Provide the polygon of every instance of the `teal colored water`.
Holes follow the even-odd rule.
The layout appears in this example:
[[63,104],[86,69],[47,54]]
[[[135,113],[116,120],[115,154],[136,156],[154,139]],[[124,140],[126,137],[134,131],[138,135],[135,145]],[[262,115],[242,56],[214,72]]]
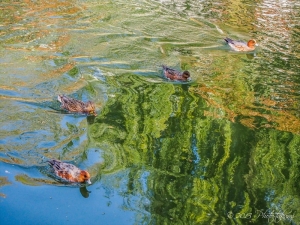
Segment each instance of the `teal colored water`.
[[[299,150],[300,140],[299,98],[300,86],[299,71],[300,45],[299,2],[294,0],[282,1],[175,1],[152,0],[136,1],[61,1],[0,1],[0,189],[0,225],[31,224],[242,224],[300,224]],[[67,185],[57,182],[46,162],[50,157],[69,162],[89,171],[92,177],[92,184],[88,186]],[[57,94],[65,94],[84,101],[90,100],[95,103],[98,115],[94,117],[63,113],[57,100]],[[225,36],[240,40],[256,39],[259,46],[251,53],[238,53],[231,51],[224,41]],[[181,71],[190,70],[192,81],[184,83],[165,80],[160,66],[164,64]]]

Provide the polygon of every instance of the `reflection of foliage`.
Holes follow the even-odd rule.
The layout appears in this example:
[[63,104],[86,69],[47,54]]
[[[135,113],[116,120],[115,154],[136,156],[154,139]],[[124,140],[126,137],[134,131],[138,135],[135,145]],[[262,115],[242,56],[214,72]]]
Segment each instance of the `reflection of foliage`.
[[[58,181],[46,179],[41,178],[37,178],[29,177],[28,175],[24,174],[20,174],[15,176],[16,181],[17,181],[25,185],[34,186],[47,185],[64,186],[77,187],[81,187],[81,184],[75,183],[71,183],[63,181],[59,179],[54,176],[53,178],[58,180]],[[84,187],[83,185],[82,187]]]
[[247,186],[254,196],[257,196],[257,200],[260,204],[263,198],[272,204],[267,206],[272,210],[277,211],[281,210],[283,213],[295,215],[294,221],[299,221],[300,217],[299,211],[295,209],[300,206],[300,201],[298,193],[300,188],[299,183],[299,168],[298,164],[299,160],[298,147],[300,143],[300,138],[289,133],[273,131],[266,132],[265,130],[262,130],[256,134],[257,141],[256,150],[252,155],[251,161],[249,162],[250,172],[246,177]]
[[[117,151],[111,152],[118,155],[121,149],[127,154],[122,156],[122,161],[130,164],[140,162],[145,155],[140,155],[138,151],[146,152],[149,144],[149,135],[155,137],[159,137],[161,131],[165,129],[165,123],[171,112],[171,104],[167,103],[170,95],[173,91],[173,88],[166,84],[153,84],[151,88],[146,88],[144,83],[134,84],[134,78],[130,77],[124,81],[124,88],[121,93],[117,98],[115,102],[108,102],[108,104],[103,110],[101,114],[91,128],[91,138],[98,142],[100,141],[105,146],[104,149],[108,149],[106,145],[115,146],[116,150]],[[133,89],[134,90],[127,89],[128,84],[134,85]],[[136,96],[135,92],[140,93]],[[116,159],[120,157],[115,157]]]
[[[238,121],[251,128],[273,127],[279,130],[299,133],[300,122],[299,118],[292,113],[289,108],[294,106],[296,103],[292,98],[283,103],[264,96],[258,96],[250,85],[251,85],[253,81],[249,82],[249,79],[256,79],[246,77],[246,75],[237,70],[241,67],[240,56],[233,58],[224,57],[221,61],[215,61],[212,67],[217,67],[212,70],[217,71],[210,85],[200,85],[194,88],[193,92],[200,94],[214,110],[205,112],[207,116],[212,116],[216,118],[226,118],[232,121]],[[232,65],[220,70],[216,69],[222,65],[226,64],[226,60],[231,62],[227,62]]]
[[[0,177],[0,187],[7,185],[10,185],[12,183],[8,181],[7,177]],[[7,196],[5,194],[1,193],[0,192],[0,197],[6,198],[5,197]]]
[[[225,160],[227,166],[221,169],[230,172],[226,176],[230,183],[243,184],[243,176],[247,177],[246,182],[246,187],[240,186],[240,194],[237,187],[234,187],[237,195],[235,199],[228,199],[224,196],[230,204],[230,209],[225,212],[231,212],[235,215],[251,213],[253,215],[262,209],[294,215],[294,221],[299,221],[300,217],[297,210],[300,204],[300,200],[296,193],[299,192],[298,177],[299,170],[298,166],[299,156],[295,153],[299,144],[299,136],[288,133],[278,131],[290,131],[295,133],[299,133],[299,118],[293,115],[289,107],[293,107],[297,103],[291,98],[284,102],[276,100],[277,98],[270,99],[265,89],[256,89],[264,92],[260,95],[250,86],[254,81],[249,82],[249,79],[256,79],[256,77],[249,78],[242,73],[240,69],[243,65],[234,61],[241,56],[230,57],[230,64],[233,68],[227,67],[213,76],[215,76],[210,84],[206,85],[203,84],[190,90],[194,93],[199,94],[211,107],[204,111],[205,115],[217,119],[223,119],[225,118],[234,122],[239,122],[249,128],[261,128],[255,132],[251,132],[252,139],[244,131],[240,133],[233,133],[233,127],[227,129],[227,134],[231,132],[234,139],[229,142],[230,155]],[[230,157],[233,153],[242,150],[250,156],[240,154],[240,156],[236,155],[234,161],[230,162]],[[242,147],[242,143],[234,143],[238,137],[242,137],[245,143],[249,143],[249,146]],[[259,223],[268,222],[257,215],[250,219]],[[235,182],[231,179],[236,176],[238,170],[240,178]],[[218,157],[214,157],[219,165],[224,160]],[[228,197],[233,196],[234,190],[228,191]],[[226,63],[227,57],[223,57],[222,64]],[[220,67],[217,61],[211,66]],[[247,169],[243,175],[240,171]],[[250,160],[242,163],[242,159]],[[266,128],[273,128],[277,129],[277,131]],[[239,220],[241,224],[246,221]],[[244,166],[249,164],[249,169]]]
[[16,181],[18,181],[26,185],[34,186],[38,186],[42,184],[45,180],[44,179],[32,178],[25,174],[19,174],[21,175],[16,175],[15,177]]
[[0,177],[0,187],[3,186],[11,184],[8,180],[7,177]]
[[[105,150],[104,154],[105,164],[104,173],[130,168],[128,184],[128,195],[142,195],[141,205],[146,197],[150,200],[150,205],[145,207],[151,214],[150,220],[160,224],[224,224],[231,220],[226,216],[229,212],[235,215],[249,214],[253,215],[260,209],[272,209],[276,206],[276,210],[289,210],[296,213],[299,203],[296,194],[299,190],[297,183],[299,171],[296,161],[300,159],[297,155],[298,137],[291,134],[269,129],[263,129],[258,133],[240,124],[224,120],[226,113],[218,119],[212,114],[213,108],[225,104],[221,101],[215,105],[209,101],[217,101],[218,92],[222,93],[222,89],[215,88],[205,93],[210,93],[213,100],[207,97],[203,99],[194,93],[194,89],[184,85],[175,86],[171,83],[151,84],[127,74],[118,77],[119,90],[115,92],[116,96],[108,101],[102,112],[91,126],[89,130],[89,136],[93,143]],[[243,84],[237,80],[231,88],[239,87],[244,99],[240,101],[237,95],[233,95],[227,90],[223,91],[227,95],[226,105],[228,112],[233,111],[235,106],[232,102],[237,102],[241,106],[252,99],[251,92],[243,91]],[[267,223],[267,219],[254,217],[247,220],[235,219],[241,224],[252,222],[263,224]],[[146,181],[147,189],[143,185],[143,179],[139,176],[144,176],[148,173]],[[297,213],[293,221],[300,221]],[[213,106],[208,108],[206,101]],[[274,193],[272,198],[268,197],[270,193]],[[201,90],[209,90],[206,86]],[[278,183],[284,184],[279,187]],[[293,199],[287,196],[294,196]],[[287,150],[285,146],[290,146]]]
[[72,77],[73,77],[79,73],[79,69],[76,67],[72,68],[72,69],[68,71],[68,74]]

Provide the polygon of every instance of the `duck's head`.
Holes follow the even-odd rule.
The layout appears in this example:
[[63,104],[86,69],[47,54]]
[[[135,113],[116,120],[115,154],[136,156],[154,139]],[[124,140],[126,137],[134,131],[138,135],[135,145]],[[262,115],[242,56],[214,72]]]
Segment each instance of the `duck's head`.
[[79,183],[83,183],[85,182],[89,184],[91,184],[90,177],[90,175],[88,171],[82,170],[80,173],[78,180]]
[[191,79],[190,76],[190,72],[188,71],[184,71],[182,74],[182,76],[184,79],[189,81]]
[[94,103],[90,101],[89,100],[86,104],[85,108],[85,112],[89,114],[90,115],[98,116],[97,115],[97,113],[96,112]]
[[255,46],[258,46],[256,40],[252,39],[248,41],[247,46],[250,48],[255,48]]

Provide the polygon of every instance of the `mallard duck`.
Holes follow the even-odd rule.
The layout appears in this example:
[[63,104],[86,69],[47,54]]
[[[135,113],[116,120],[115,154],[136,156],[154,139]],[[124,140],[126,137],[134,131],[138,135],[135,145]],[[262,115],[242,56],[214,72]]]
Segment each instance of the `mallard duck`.
[[82,113],[96,116],[97,115],[95,111],[95,106],[93,102],[89,101],[86,103],[83,102],[79,100],[75,99],[62,95],[58,95],[58,101],[61,102],[61,108],[66,110],[70,112],[78,113]]
[[257,44],[255,40],[253,39],[249,40],[247,43],[242,41],[236,41],[231,39],[227,37],[223,40],[225,40],[227,44],[231,47],[232,50],[237,51],[251,51],[255,50],[255,46],[257,46]]
[[170,68],[164,65],[163,64],[163,69],[164,75],[167,79],[175,81],[190,81],[190,75],[189,71],[185,71],[181,72]]
[[85,183],[91,184],[90,177],[90,175],[88,171],[82,170],[78,168],[74,165],[60,161],[55,159],[50,159],[52,160],[48,160],[49,165],[54,169],[54,174],[62,179],[72,183]]

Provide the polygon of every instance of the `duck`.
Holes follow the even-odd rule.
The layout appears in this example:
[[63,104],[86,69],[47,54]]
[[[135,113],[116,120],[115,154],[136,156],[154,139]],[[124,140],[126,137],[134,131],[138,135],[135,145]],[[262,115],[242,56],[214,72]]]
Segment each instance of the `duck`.
[[185,71],[181,72],[168,67],[164,65],[162,65],[163,70],[164,74],[165,77],[170,80],[175,81],[190,81],[191,77],[190,79],[190,73],[189,71]]
[[64,95],[58,95],[58,101],[61,102],[61,108],[70,112],[79,113],[81,113],[89,115],[97,116],[96,112],[95,111],[95,106],[93,102],[89,101],[86,103],[83,102],[79,100],[68,97]]
[[245,52],[250,51],[254,51],[256,46],[257,46],[256,40],[252,39],[247,42],[247,43],[243,41],[239,41],[233,40],[227,37],[224,39],[229,46],[230,46],[232,50],[237,51]]
[[68,182],[73,183],[86,183],[91,184],[90,177],[90,175],[88,171],[82,170],[75,166],[75,165],[63,162],[59,160],[53,159],[47,161],[49,164],[54,170],[55,175],[60,178]]

